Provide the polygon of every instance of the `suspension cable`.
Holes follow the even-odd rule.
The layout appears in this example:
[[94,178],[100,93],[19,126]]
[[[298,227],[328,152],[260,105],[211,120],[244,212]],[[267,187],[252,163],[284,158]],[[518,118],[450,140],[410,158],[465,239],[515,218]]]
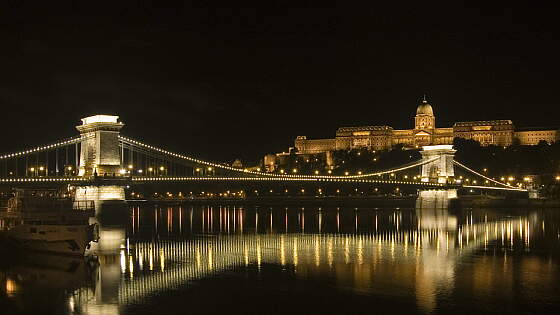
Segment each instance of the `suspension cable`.
[[427,164],[439,159],[439,157],[435,157],[427,160],[420,160],[410,165],[400,167],[392,169],[366,174],[345,176],[327,175],[301,175],[279,174],[251,171],[251,170],[235,168],[233,167],[211,162],[180,154],[175,153],[128,138],[119,135],[119,140],[128,145],[135,146],[142,148],[147,149],[176,158],[186,160],[198,164],[224,169],[230,171],[255,175],[271,177],[294,178],[313,178],[336,179],[362,178],[376,176],[380,176],[385,174],[397,172]]
[[74,137],[59,141],[53,144],[45,145],[22,151],[9,154],[1,155],[0,160],[19,157],[34,153],[41,152],[48,150],[65,146],[81,142],[86,139],[87,139],[93,136],[85,136],[79,135],[81,136]]
[[508,184],[505,184],[495,180],[477,172],[470,168],[466,166],[455,160],[453,160],[454,164],[455,164],[474,174],[479,176],[483,178],[496,184],[504,186],[510,188],[514,187]]

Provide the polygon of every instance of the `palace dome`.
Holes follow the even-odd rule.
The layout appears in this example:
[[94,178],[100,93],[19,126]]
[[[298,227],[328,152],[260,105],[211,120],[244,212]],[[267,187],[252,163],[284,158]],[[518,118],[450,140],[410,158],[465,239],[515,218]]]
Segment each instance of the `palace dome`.
[[432,106],[425,100],[423,100],[421,104],[417,107],[417,115],[427,115],[434,116]]

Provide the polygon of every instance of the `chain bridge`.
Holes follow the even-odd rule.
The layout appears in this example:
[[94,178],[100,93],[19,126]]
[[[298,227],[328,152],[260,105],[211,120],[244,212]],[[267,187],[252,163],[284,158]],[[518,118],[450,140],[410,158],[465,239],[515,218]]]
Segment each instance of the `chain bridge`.
[[[124,198],[124,187],[130,185],[144,185],[168,183],[280,183],[304,183],[320,185],[335,183],[387,185],[417,188],[421,191],[438,190],[455,190],[459,188],[511,191],[528,191],[525,189],[498,181],[474,170],[454,159],[455,151],[451,145],[424,146],[421,151],[422,158],[404,165],[374,172],[343,175],[315,175],[270,173],[257,169],[237,168],[226,164],[203,160],[187,154],[174,152],[121,135],[120,132],[124,125],[117,116],[97,115],[82,119],[82,124],[76,127],[79,135],[49,144],[35,147],[17,152],[0,155],[0,184],[16,186],[35,185],[65,185],[70,184],[76,187],[85,187],[80,191],[86,199],[99,194],[113,195],[113,198]],[[479,179],[467,183],[456,178],[455,173],[459,169]],[[398,176],[405,174],[419,174],[415,176]]]

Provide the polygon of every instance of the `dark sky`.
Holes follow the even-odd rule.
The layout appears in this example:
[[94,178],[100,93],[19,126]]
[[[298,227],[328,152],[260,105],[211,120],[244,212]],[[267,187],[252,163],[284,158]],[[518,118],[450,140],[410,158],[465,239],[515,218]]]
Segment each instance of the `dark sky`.
[[1,153],[37,145],[78,134],[74,127],[82,117],[98,113],[119,115],[126,125],[123,134],[173,150],[219,161],[230,161],[235,158],[256,159],[266,153],[285,150],[297,135],[312,137],[333,137],[338,126],[387,124],[396,128],[411,128],[418,101],[425,91],[434,107],[438,127],[447,127],[458,120],[512,119],[518,127],[559,125],[559,34],[555,11],[534,2],[525,6],[463,7],[455,6],[409,7],[399,2],[393,7],[325,7],[326,2],[282,1],[261,1],[268,6],[211,7],[207,2],[190,2],[179,7],[156,7],[148,1],[139,1],[142,5],[117,7],[100,5],[97,1],[87,1],[88,5],[71,7],[35,6],[36,2],[11,1],[2,8],[0,19],[0,103],[3,112],[0,128]]

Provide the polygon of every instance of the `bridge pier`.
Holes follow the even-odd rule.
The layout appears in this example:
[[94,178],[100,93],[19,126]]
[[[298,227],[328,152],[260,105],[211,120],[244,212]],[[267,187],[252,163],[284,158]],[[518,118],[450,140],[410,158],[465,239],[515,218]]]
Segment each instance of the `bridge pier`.
[[457,189],[448,189],[446,190],[420,190],[416,202],[416,209],[444,209],[448,208],[451,199],[457,199]]
[[81,186],[75,186],[75,201],[93,201],[95,206],[96,214],[97,215],[101,213],[103,209],[111,208],[115,206],[119,207],[125,203],[125,193],[123,185],[109,185],[97,184],[99,185]]

